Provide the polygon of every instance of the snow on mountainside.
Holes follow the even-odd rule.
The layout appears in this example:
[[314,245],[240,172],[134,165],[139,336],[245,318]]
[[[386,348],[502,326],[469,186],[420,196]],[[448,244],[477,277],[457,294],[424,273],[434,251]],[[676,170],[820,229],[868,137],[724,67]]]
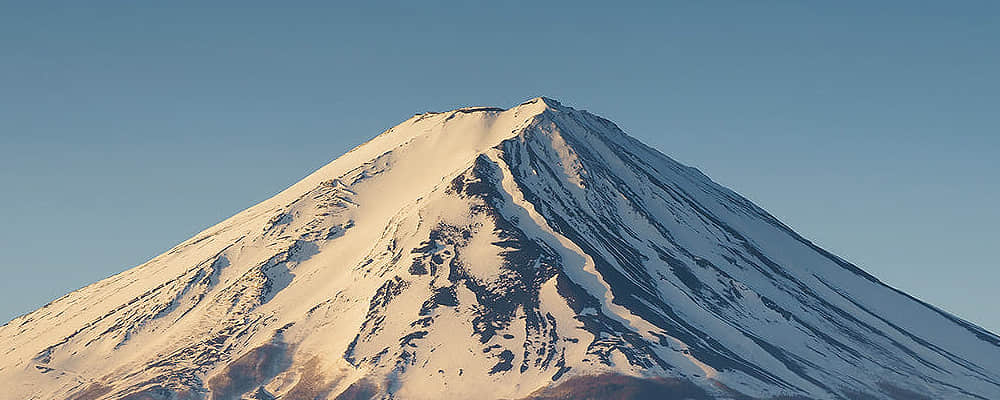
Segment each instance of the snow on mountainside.
[[417,115],[354,149],[273,198],[240,213],[142,265],[79,290],[0,327],[0,397],[15,399],[274,399],[609,398],[1000,399],[1000,337],[891,288],[847,262],[813,245],[746,199],[624,134],[611,121],[538,97],[511,109],[473,108]]

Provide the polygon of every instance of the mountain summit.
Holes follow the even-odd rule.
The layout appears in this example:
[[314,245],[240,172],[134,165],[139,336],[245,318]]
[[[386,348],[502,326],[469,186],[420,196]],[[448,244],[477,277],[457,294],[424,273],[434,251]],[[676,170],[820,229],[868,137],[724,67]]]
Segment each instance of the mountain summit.
[[846,261],[819,248],[746,199],[630,137],[608,120],[538,97],[510,109],[480,107],[419,114],[354,149],[279,194],[212,227],[146,263],[76,291],[0,327],[0,388],[11,399],[538,399],[1000,399],[1000,337],[890,287]]

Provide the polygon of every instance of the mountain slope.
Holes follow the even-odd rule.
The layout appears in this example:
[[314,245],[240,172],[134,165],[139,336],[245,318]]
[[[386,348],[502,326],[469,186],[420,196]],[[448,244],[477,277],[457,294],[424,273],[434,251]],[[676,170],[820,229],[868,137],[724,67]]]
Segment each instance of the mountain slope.
[[[147,263],[77,291],[0,327],[0,384],[19,398],[129,399],[498,398],[547,398],[675,393],[680,398],[913,398],[1000,399],[1000,337],[886,286],[858,268],[808,242],[751,202],[624,134],[611,122],[539,97],[511,109],[473,108],[417,115],[337,159],[280,194],[213,227]],[[622,388],[614,393],[594,394],[607,387]]]

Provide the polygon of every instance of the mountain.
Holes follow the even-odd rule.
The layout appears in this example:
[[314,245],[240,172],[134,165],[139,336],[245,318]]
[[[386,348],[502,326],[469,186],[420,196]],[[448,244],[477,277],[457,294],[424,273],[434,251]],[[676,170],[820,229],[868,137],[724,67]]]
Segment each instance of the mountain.
[[1000,399],[1000,337],[897,290],[807,240],[746,199],[624,134],[612,122],[540,97],[510,109],[480,107],[419,114],[354,149],[279,194],[212,227],[146,263],[76,291],[0,327],[0,385],[11,399],[572,399]]

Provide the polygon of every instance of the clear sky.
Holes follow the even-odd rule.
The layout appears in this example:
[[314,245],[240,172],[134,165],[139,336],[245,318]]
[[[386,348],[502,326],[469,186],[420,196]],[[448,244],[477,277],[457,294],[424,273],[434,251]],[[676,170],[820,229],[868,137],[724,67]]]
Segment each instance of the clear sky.
[[810,239],[857,264],[892,285],[996,332],[1000,331],[1000,267],[996,254],[1000,227],[1000,2],[891,1],[545,2],[352,2],[351,7],[323,1],[282,7],[276,2],[96,2],[22,2],[0,4],[0,322],[34,309],[63,294],[146,261],[205,228],[272,195],[365,140],[417,113],[474,105],[510,106],[541,94],[614,120],[627,132],[747,196]]

